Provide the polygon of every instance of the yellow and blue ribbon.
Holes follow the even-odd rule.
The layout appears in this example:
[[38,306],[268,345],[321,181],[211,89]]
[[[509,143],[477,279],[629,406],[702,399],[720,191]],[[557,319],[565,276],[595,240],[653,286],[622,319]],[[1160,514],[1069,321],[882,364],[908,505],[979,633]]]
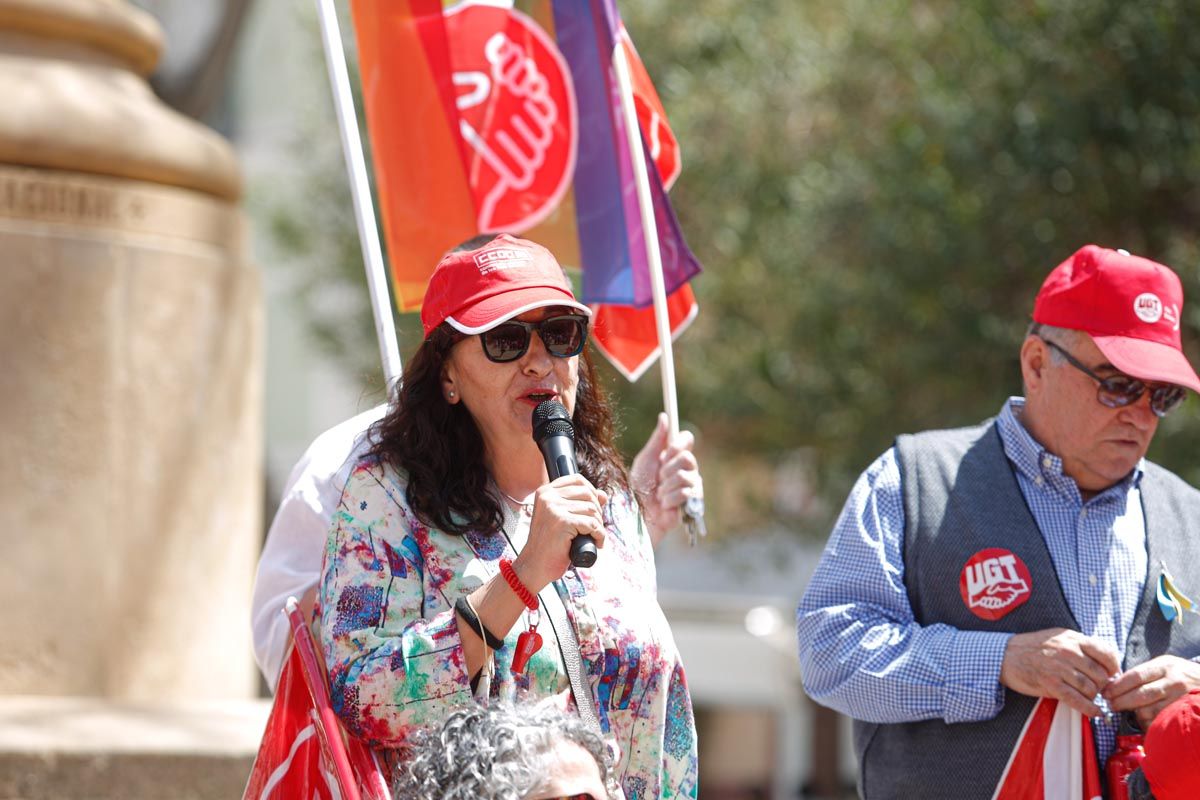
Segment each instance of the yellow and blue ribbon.
[[1195,602],[1178,589],[1169,573],[1164,566],[1156,587],[1158,605],[1163,616],[1170,622],[1181,616],[1185,611],[1200,614]]

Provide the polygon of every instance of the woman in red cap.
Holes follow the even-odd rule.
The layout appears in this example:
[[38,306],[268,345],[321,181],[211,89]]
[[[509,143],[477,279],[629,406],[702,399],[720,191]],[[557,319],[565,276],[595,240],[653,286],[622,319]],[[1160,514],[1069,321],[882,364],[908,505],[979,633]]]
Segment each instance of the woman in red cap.
[[[334,705],[349,731],[379,748],[400,748],[411,726],[437,724],[455,708],[476,701],[553,698],[597,723],[615,756],[617,778],[626,794],[641,797],[696,795],[696,743],[691,704],[679,655],[656,596],[653,541],[680,522],[679,507],[703,490],[688,433],[669,443],[663,421],[627,473],[613,443],[612,416],[585,349],[590,311],[576,300],[559,264],[545,247],[502,234],[482,243],[476,239],[444,257],[431,278],[421,312],[425,338],[410,362],[387,415],[372,431],[377,446],[351,473],[330,533],[320,589],[321,631]],[[545,461],[532,435],[532,411],[547,399],[563,404],[573,426],[578,473],[550,481]],[[573,539],[592,536],[600,555],[590,568],[572,568],[569,552]]]

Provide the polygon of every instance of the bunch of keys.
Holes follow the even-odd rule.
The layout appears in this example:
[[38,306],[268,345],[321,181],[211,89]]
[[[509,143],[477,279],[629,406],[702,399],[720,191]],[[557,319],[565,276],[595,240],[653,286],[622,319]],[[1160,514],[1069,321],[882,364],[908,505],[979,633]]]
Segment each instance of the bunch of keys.
[[693,547],[697,544],[698,537],[703,537],[708,535],[704,521],[704,503],[703,498],[694,496],[688,498],[685,502],[682,509],[683,522],[687,533],[689,545]]

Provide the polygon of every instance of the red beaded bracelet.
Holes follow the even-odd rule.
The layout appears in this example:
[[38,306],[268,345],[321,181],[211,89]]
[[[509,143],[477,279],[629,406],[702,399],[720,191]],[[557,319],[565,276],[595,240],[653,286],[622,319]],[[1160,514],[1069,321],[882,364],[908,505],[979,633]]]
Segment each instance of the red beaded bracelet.
[[501,573],[508,584],[529,610],[536,611],[539,607],[539,600],[521,581],[514,570],[512,562],[506,559],[501,559],[499,563]]

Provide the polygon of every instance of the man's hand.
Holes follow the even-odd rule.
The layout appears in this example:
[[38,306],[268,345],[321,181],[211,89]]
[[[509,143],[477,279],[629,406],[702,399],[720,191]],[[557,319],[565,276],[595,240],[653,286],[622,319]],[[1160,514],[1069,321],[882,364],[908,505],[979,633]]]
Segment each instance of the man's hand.
[[1150,724],[1160,711],[1172,702],[1195,688],[1200,688],[1200,664],[1171,655],[1164,655],[1152,659],[1125,672],[1109,684],[1103,693],[1113,711],[1134,710],[1142,730],[1147,730]]
[[680,507],[689,497],[703,497],[703,481],[693,452],[694,438],[690,432],[684,430],[669,444],[667,415],[661,412],[656,426],[649,439],[634,459],[630,472],[631,485],[638,497],[654,546],[682,521]]
[[1023,695],[1055,698],[1090,717],[1100,716],[1101,711],[1092,700],[1108,685],[1111,678],[1120,672],[1120,658],[1108,644],[1063,627],[1013,635],[1006,648],[1001,668],[1000,683]]

